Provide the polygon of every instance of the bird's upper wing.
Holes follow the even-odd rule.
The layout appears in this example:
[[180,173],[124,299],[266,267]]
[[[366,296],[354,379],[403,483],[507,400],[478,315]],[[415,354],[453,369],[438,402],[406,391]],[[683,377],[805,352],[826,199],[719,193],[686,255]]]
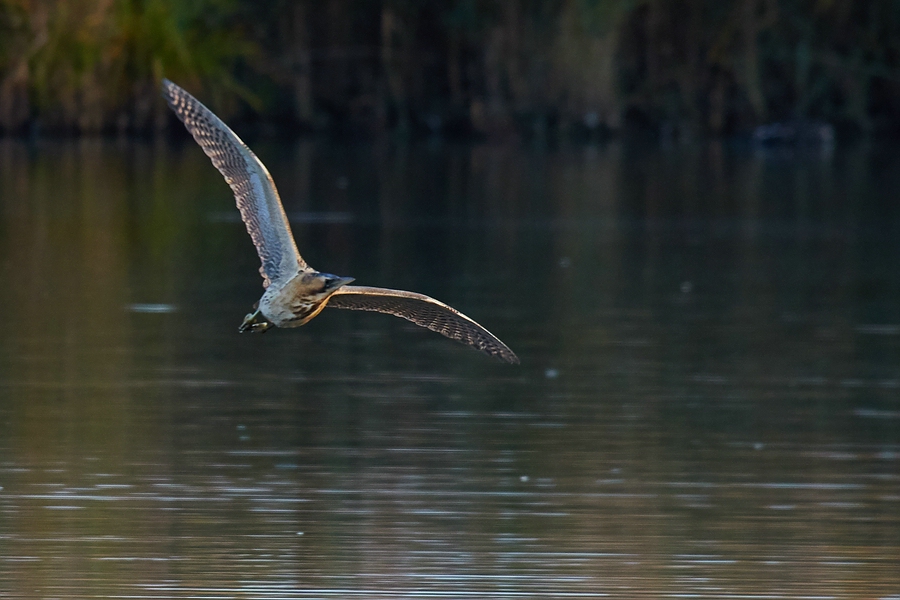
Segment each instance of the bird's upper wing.
[[371,311],[394,315],[408,320],[416,324],[473,347],[506,362],[517,364],[519,360],[515,353],[496,337],[478,323],[451,307],[428,296],[412,292],[370,287],[348,285],[339,288],[329,299],[327,306],[345,309]]
[[162,83],[164,96],[170,106],[233,190],[237,206],[262,262],[260,270],[266,288],[271,282],[289,278],[300,270],[308,268],[298,251],[285,213],[274,183],[265,166],[232,130],[204,105],[176,84],[164,79]]

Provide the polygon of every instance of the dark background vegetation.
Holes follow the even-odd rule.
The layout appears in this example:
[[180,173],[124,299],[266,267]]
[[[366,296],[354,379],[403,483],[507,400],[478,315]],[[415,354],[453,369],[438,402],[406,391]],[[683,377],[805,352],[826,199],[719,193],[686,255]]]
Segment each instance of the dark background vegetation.
[[569,135],[595,138],[631,130],[674,136],[745,135],[759,125],[779,121],[829,123],[840,136],[897,136],[900,132],[900,0],[274,0],[266,3],[247,0],[0,0],[0,133],[151,133],[173,125],[158,95],[159,79],[166,76],[193,91],[228,121],[277,132],[331,131],[355,134],[440,132],[447,135],[514,136]]

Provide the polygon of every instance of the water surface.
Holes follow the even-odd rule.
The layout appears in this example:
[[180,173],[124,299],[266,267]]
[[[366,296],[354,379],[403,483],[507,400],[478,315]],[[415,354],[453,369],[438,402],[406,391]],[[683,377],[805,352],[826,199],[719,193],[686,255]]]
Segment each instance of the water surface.
[[279,186],[301,251],[312,266],[375,285],[427,292],[474,317],[516,350],[523,365],[511,367],[389,316],[328,310],[300,330],[238,336],[236,327],[261,292],[257,258],[225,184],[196,146],[99,142],[25,144],[6,141],[0,145],[0,303],[6,322],[0,341],[0,596],[14,598],[900,598],[900,154],[894,148],[763,152],[717,145],[655,149],[621,146],[542,149],[433,143],[412,146],[254,143]]

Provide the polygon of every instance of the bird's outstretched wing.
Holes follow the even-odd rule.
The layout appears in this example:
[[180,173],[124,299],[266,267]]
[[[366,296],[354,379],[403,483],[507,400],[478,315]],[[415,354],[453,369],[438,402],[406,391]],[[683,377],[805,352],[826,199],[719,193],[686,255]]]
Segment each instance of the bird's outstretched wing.
[[372,287],[346,285],[340,288],[329,298],[328,307],[356,310],[371,311],[394,315],[408,320],[416,324],[473,347],[506,362],[516,364],[520,362],[515,353],[496,337],[478,323],[451,307],[426,295],[411,292]]
[[273,180],[264,165],[233,131],[203,104],[176,84],[164,79],[162,83],[164,97],[169,105],[222,175],[233,191],[238,208],[262,262],[260,270],[266,288],[272,282],[288,279],[302,269],[308,268],[298,251],[285,213]]

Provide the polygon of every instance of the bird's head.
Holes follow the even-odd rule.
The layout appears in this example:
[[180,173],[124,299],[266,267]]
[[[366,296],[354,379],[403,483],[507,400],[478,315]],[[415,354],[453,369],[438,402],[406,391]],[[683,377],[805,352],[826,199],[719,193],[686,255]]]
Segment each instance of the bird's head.
[[308,285],[310,299],[314,302],[322,301],[326,299],[341,287],[353,282],[355,278],[347,277],[342,277],[326,273],[316,273],[308,276],[308,280],[304,282]]

